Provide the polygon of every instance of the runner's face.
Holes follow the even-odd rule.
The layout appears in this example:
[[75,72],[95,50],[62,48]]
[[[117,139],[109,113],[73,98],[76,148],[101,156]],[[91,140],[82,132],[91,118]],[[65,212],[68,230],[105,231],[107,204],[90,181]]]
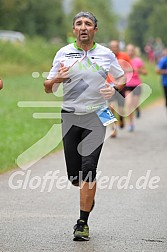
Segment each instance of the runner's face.
[[115,55],[117,55],[119,53],[120,49],[119,48],[119,44],[116,42],[111,42],[110,47],[110,48]]
[[81,17],[77,19],[76,20],[74,24],[73,31],[73,32],[76,37],[77,41],[84,43],[89,43],[93,41],[94,36],[97,31],[97,26],[95,29],[95,25],[94,22],[90,19],[85,17]]
[[129,45],[127,46],[127,50],[126,50],[128,55],[131,57],[135,56],[135,47],[131,45]]

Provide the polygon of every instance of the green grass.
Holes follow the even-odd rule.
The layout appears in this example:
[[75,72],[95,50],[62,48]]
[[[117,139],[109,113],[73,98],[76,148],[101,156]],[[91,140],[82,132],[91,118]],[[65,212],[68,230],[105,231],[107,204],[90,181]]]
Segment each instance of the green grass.
[[[52,94],[45,94],[43,86],[44,79],[41,72],[50,70],[50,68],[54,56],[59,47],[37,38],[33,40],[28,40],[24,45],[13,45],[9,43],[0,43],[0,51],[1,55],[0,59],[1,69],[1,75],[4,80],[4,89],[0,91],[0,124],[1,128],[0,135],[0,174],[16,167],[17,167],[16,160],[18,156],[46,135],[53,125],[55,124],[60,126],[60,121],[55,119],[34,119],[32,116],[34,112],[55,112],[61,109],[51,108],[21,108],[16,105],[20,101],[55,101],[56,97]],[[151,66],[147,64],[146,67],[149,75],[142,77],[143,82],[149,85],[153,91],[151,96],[146,100],[142,106],[145,106],[153,102],[162,97],[162,90],[160,82],[160,76],[155,74],[155,66]],[[49,140],[56,143],[56,137],[60,135],[60,127],[56,132],[56,136]],[[32,77],[32,72],[40,72],[40,77],[36,79]],[[59,145],[54,151],[62,148],[61,142]],[[47,142],[42,145],[45,149]],[[32,152],[32,161],[34,157]],[[31,160],[25,160],[28,162]]]
[[[33,119],[33,112],[55,112],[60,109],[52,108],[22,108],[17,106],[18,101],[55,101],[56,99],[54,95],[45,93],[43,87],[44,78],[35,79],[30,76],[32,75],[24,75],[22,76],[13,76],[12,78],[4,79],[5,85],[4,89],[0,92],[0,123],[1,127],[0,140],[0,171],[1,173],[10,169],[14,168],[16,165],[15,161],[19,155],[38,141],[44,136],[46,135],[49,130],[55,123],[60,125],[60,121],[57,119]],[[60,144],[57,149],[61,148],[61,144]],[[58,133],[60,136],[60,130]],[[29,162],[30,160],[26,160]]]
[[[52,94],[45,94],[43,85],[44,79],[42,76],[43,71],[47,71],[50,69],[54,55],[60,46],[54,45],[39,38],[32,40],[27,39],[26,43],[21,45],[8,43],[0,43],[0,51],[1,55],[0,59],[1,69],[1,78],[3,78],[4,84],[4,88],[0,92],[0,124],[1,128],[0,135],[0,173],[2,173],[13,168],[17,167],[16,160],[18,156],[46,135],[50,128],[55,124],[59,124],[61,120],[53,119],[33,119],[33,112],[54,112],[61,109],[51,108],[21,108],[16,104],[20,101],[55,101],[56,97]],[[32,77],[32,72],[39,72],[40,77],[36,79]],[[60,144],[56,149],[60,149],[62,144]],[[57,134],[61,135],[60,130],[58,130]]]
[[162,88],[160,75],[156,74],[155,71],[155,65],[151,65],[146,62],[145,61],[145,65],[148,73],[146,76],[142,76],[142,80],[145,84],[149,85],[152,90],[152,94],[148,97],[142,105],[142,107],[144,107],[154,102],[158,99],[162,98],[163,96],[163,92]]
[[31,39],[27,38],[25,42],[26,43],[20,44],[17,43],[13,44],[9,42],[4,42],[0,41],[0,63],[1,67],[0,71],[0,75],[7,78],[10,76],[27,73],[28,74],[38,70],[42,71],[46,71],[51,66],[54,55],[61,46],[56,44],[49,43],[43,39],[41,38],[37,38]]

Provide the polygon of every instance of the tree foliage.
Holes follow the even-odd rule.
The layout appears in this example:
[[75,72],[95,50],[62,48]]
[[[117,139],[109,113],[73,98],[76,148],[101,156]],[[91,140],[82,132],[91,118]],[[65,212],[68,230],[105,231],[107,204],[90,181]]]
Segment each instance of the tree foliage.
[[64,27],[64,15],[62,3],[62,0],[42,0],[38,1],[30,0],[0,0],[0,29],[3,30],[7,29],[8,30],[16,30],[22,32],[31,36],[35,35],[39,35],[43,36],[47,38],[54,37],[63,37],[64,33],[63,29]]
[[166,46],[167,46],[167,22],[165,21],[165,17],[167,14],[167,1],[165,4],[161,5],[161,4],[156,7],[154,11],[154,15],[150,15],[150,17],[148,19],[148,26],[147,37],[152,37],[157,38],[155,37],[160,37]]
[[129,16],[128,21],[128,27],[126,35],[127,37],[128,42],[131,42],[143,48],[146,42],[149,38],[150,37],[156,38],[157,37],[162,37],[160,38],[164,41],[163,42],[167,43],[167,32],[166,34],[167,27],[167,23],[165,20],[165,16],[167,12],[167,0],[139,0],[133,7],[132,11]]
[[34,36],[39,35],[44,37],[48,39],[56,37],[63,38],[61,39],[66,40],[67,33],[72,32],[72,20],[74,15],[78,12],[82,10],[87,10],[94,13],[93,14],[97,17],[99,30],[96,36],[96,40],[102,43],[108,42],[110,39],[114,39],[118,38],[118,33],[116,27],[116,17],[113,12],[112,7],[112,0],[104,0],[106,1],[96,0],[92,1],[88,0],[73,0],[66,2],[70,4],[66,9],[71,9],[71,12],[67,14],[64,9],[63,4],[65,0],[42,0],[38,1],[32,0],[0,0],[0,30],[12,30],[19,31],[30,36]]

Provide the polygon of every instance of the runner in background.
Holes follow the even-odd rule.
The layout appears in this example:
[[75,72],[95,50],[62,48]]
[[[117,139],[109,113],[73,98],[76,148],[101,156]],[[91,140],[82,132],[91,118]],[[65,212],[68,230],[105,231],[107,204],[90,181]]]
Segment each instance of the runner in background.
[[[138,108],[140,93],[141,95],[141,83],[140,74],[146,75],[147,73],[146,69],[142,60],[139,56],[136,56],[136,53],[135,46],[131,44],[128,44],[126,48],[127,53],[129,56],[131,60],[131,64],[133,69],[133,75],[130,74],[132,73],[127,73],[127,76],[128,80],[125,89],[125,93],[126,101],[127,111],[129,115],[128,117],[129,119],[129,124],[128,131],[130,132],[134,131],[134,119],[133,121],[134,113],[132,112],[131,114],[131,112]],[[128,76],[128,75],[132,75],[130,77],[129,79]]]
[[71,32],[68,32],[66,36],[67,40],[67,43],[70,44],[75,42],[75,38]]
[[163,55],[164,46],[162,41],[160,37],[158,37],[155,39],[154,48],[154,53],[155,59],[155,63],[158,63],[160,59]]
[[[118,60],[118,61],[125,73],[131,69],[131,62],[129,57],[127,53],[125,52],[120,51],[120,44],[118,40],[113,40],[109,43],[109,47],[110,49],[115,55]],[[125,89],[123,89],[123,90],[119,92],[122,96],[121,97],[118,93],[112,97],[111,101],[110,106],[111,111],[114,113],[115,102],[116,104],[117,102],[119,118],[118,119],[120,128],[124,128],[124,117],[123,119],[124,112],[124,108],[125,100],[124,102]],[[117,135],[117,131],[113,127],[112,130],[111,137],[116,137]],[[112,83],[110,82],[114,82],[114,81],[111,75],[108,75],[107,82]]]
[[163,52],[163,56],[159,61],[157,65],[156,72],[161,75],[162,79],[162,84],[164,92],[165,100],[165,105],[167,110],[167,48],[165,48]]
[[154,48],[154,42],[152,38],[150,38],[144,48],[144,50],[146,54],[148,62],[152,64],[155,63]]
[[[141,51],[139,47],[135,47],[135,55],[138,57],[142,56],[141,55]],[[140,107],[139,105],[136,109],[136,118],[140,118],[141,114]]]

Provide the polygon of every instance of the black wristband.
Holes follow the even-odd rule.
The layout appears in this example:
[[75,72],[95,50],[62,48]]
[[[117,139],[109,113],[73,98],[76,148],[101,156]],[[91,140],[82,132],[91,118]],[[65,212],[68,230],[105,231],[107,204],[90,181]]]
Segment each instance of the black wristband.
[[113,86],[114,89],[118,92],[119,92],[119,89],[115,86]]

